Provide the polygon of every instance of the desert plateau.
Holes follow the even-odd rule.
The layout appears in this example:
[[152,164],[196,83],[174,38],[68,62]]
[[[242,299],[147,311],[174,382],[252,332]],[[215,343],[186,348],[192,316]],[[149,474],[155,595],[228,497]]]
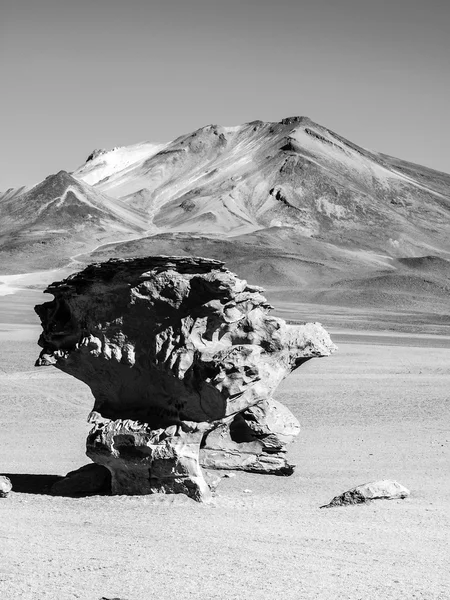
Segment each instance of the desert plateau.
[[[386,599],[447,600],[450,596],[450,175],[365,149],[305,117],[289,117],[277,122],[254,121],[233,127],[209,125],[164,144],[147,143],[92,152],[85,163],[72,172],[61,171],[32,186],[8,190],[0,195],[0,403],[2,422],[0,474],[10,479],[13,490],[0,500],[1,530],[0,600],[170,600],[237,599],[347,600]],[[112,487],[101,492],[55,493],[66,474],[87,464],[86,437],[89,457],[112,472]],[[335,497],[364,483],[394,479],[411,492],[404,497],[322,508]],[[163,468],[140,485],[144,465],[173,458],[171,443],[184,461],[174,488]],[[217,449],[198,425],[210,423],[233,439]],[[149,457],[150,441],[138,437],[162,430],[166,454]],[[286,416],[280,431],[269,423],[270,410]],[[240,438],[242,422],[251,429],[251,438]]]

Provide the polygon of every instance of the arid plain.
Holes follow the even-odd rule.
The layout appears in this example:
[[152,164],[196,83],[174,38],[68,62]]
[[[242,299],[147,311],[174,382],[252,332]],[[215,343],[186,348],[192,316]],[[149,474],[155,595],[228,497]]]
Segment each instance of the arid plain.
[[[304,117],[289,117],[277,123],[253,122],[234,127],[207,126],[162,145],[146,143],[110,150],[95,150],[76,171],[53,173],[32,188],[11,189],[0,195],[0,347],[1,473],[10,476],[14,492],[0,502],[0,600],[119,600],[225,599],[349,600],[384,599],[447,600],[450,596],[450,405],[450,228],[450,175],[362,148]],[[221,260],[238,276],[265,287],[275,315],[293,322],[320,321],[339,348],[331,357],[306,362],[283,382],[274,395],[298,417],[303,431],[288,449],[296,470],[289,478],[238,472],[220,482],[213,504],[198,504],[183,495],[60,497],[48,494],[51,485],[68,472],[89,462],[85,454],[88,415],[94,400],[87,385],[51,367],[35,368],[40,327],[32,306],[46,301],[41,289],[94,261],[158,254],[208,257]],[[409,498],[321,510],[333,497],[357,485],[380,479],[395,479],[411,491]]]
[[[220,482],[213,505],[201,505],[183,496],[97,496],[81,498],[54,497],[45,493],[50,483],[87,462],[84,446],[93,399],[87,386],[51,367],[34,369],[39,330],[30,307],[39,294],[35,290],[21,306],[14,295],[2,296],[2,309],[11,322],[1,330],[0,397],[3,425],[0,447],[3,473],[9,474],[15,488],[10,497],[0,502],[2,546],[0,577],[2,599],[53,600],[116,598],[131,600],[186,598],[258,598],[319,599],[414,598],[426,600],[446,600],[450,595],[448,562],[450,513],[450,436],[449,431],[450,337],[440,336],[329,330],[340,349],[332,357],[308,362],[286,379],[275,396],[290,408],[302,424],[302,433],[288,450],[297,467],[291,478],[239,473]],[[394,478],[412,490],[409,499],[322,510],[318,508],[337,494],[368,480]]]

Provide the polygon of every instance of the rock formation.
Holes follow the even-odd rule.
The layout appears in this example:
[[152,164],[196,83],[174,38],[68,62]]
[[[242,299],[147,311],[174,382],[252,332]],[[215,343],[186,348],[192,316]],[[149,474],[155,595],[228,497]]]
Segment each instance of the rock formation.
[[198,460],[201,447],[201,463],[209,468],[245,469],[260,472],[290,473],[293,467],[285,460],[285,446],[298,432],[300,426],[290,411],[272,399],[273,392],[285,376],[311,358],[329,355],[335,348],[326,331],[317,322],[294,326],[268,314],[271,308],[259,288],[239,279],[219,261],[201,258],[155,256],[136,259],[116,259],[92,265],[61,282],[53,283],[45,291],[54,295],[54,300],[35,307],[44,327],[39,341],[42,351],[36,365],[53,365],[85,382],[91,388],[95,401],[91,416],[94,426],[87,438],[87,455],[96,463],[107,467],[111,473],[113,494],[184,493],[198,500],[207,500],[211,494]]
[[403,499],[409,496],[410,492],[407,488],[395,481],[391,480],[381,480],[360,485],[345,492],[340,495],[335,497],[326,505],[319,508],[329,508],[339,506],[351,505],[365,503],[378,499]]

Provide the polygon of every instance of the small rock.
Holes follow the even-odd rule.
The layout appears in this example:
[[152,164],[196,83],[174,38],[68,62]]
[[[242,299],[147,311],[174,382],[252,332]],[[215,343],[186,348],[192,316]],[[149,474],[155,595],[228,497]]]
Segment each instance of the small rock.
[[0,476],[0,498],[7,498],[9,494],[12,489],[12,484],[9,478],[5,476]]
[[339,506],[351,505],[365,503],[377,499],[403,499],[410,495],[410,491],[406,488],[397,482],[392,480],[382,480],[363,484],[349,490],[340,495],[333,498],[330,503],[322,506],[319,508],[327,508]]
[[51,494],[59,496],[82,496],[99,494],[104,493],[110,493],[111,489],[111,475],[107,468],[97,464],[91,463],[67,474],[66,477],[54,483],[51,489]]
[[220,482],[222,478],[216,473],[213,473],[209,471],[203,471],[203,472],[206,482],[211,490],[211,491],[215,491]]
[[247,494],[251,494],[252,492],[253,491],[249,489],[245,489],[243,492]]
[[232,473],[233,472],[229,473],[225,473],[223,476],[223,478],[232,478],[236,477],[236,473]]

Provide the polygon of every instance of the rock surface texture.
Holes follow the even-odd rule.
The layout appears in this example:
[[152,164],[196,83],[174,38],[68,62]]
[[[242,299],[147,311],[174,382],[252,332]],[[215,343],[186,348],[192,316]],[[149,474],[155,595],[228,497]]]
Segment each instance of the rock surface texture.
[[407,488],[395,481],[391,480],[381,480],[360,485],[347,491],[340,495],[333,498],[330,503],[320,508],[329,508],[339,506],[351,505],[364,503],[379,499],[403,499],[409,496],[410,492]]
[[87,438],[87,455],[95,462],[110,469],[112,494],[185,493],[196,500],[206,500],[211,496],[200,463],[209,468],[242,469],[260,472],[287,474],[293,471],[285,457],[287,445],[299,431],[298,422],[288,409],[273,400],[272,395],[283,378],[307,360],[330,355],[336,347],[320,324],[288,325],[282,320],[269,315],[270,307],[260,289],[238,278],[219,261],[202,258],[156,256],[136,259],[116,259],[92,265],[61,282],[53,283],[45,291],[54,295],[55,300],[35,307],[44,327],[38,344],[43,348],[36,365],[51,365],[85,382],[91,388],[95,401],[91,419],[95,424]]

